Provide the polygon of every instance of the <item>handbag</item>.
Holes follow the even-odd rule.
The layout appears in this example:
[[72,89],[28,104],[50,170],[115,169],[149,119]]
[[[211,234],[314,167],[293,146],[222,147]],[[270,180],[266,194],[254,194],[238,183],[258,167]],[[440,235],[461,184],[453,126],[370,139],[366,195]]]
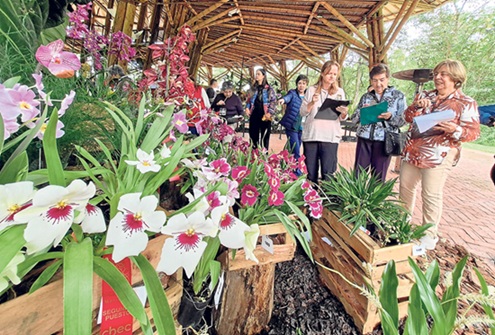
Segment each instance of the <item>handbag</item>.
[[406,138],[407,137],[406,133],[402,133],[399,128],[396,133],[386,122],[384,122],[385,128],[384,130],[385,134],[385,144],[384,146],[385,154],[391,156],[400,156],[405,146]]

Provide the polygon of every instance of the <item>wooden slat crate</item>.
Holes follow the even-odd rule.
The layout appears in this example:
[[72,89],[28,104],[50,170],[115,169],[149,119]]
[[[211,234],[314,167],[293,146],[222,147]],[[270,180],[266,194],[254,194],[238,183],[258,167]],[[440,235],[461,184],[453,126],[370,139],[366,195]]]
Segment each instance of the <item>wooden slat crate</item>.
[[275,224],[260,225],[260,236],[267,235],[271,237],[274,242],[274,253],[272,254],[267,251],[259,244],[255,248],[254,253],[259,262],[258,264],[250,260],[246,260],[244,249],[237,250],[233,260],[233,252],[229,250],[222,253],[217,259],[221,262],[223,268],[230,271],[233,271],[257,265],[262,265],[272,263],[277,263],[293,259],[296,247],[296,243],[289,234],[282,223],[273,223]]
[[[39,289],[32,294],[26,294],[2,304],[0,304],[0,335],[7,335],[14,334],[18,335],[29,334],[62,334],[63,330],[63,279],[58,279]],[[167,287],[165,291],[170,305],[174,314],[177,314],[182,294],[182,271],[179,271],[169,278]],[[149,241],[147,248],[142,254],[149,260],[154,268],[158,264],[163,244],[168,236],[162,235]],[[101,279],[96,275],[94,275],[93,284],[93,314],[96,321],[100,305],[101,295]],[[132,267],[132,277],[131,282],[133,286],[142,283],[142,277],[136,266],[131,261]],[[139,322],[133,323],[133,330],[139,333]],[[95,322],[94,334],[99,334],[98,327]],[[151,312],[148,306],[145,310],[150,318]]]
[[[367,235],[363,232],[359,231],[351,237],[350,234],[351,228],[340,221],[337,215],[325,209],[322,218],[312,225],[313,232],[312,251],[315,259],[326,266],[339,272],[351,282],[361,286],[367,281],[372,284],[376,292],[379,293],[380,280],[386,264],[389,260],[394,259],[396,263],[396,269],[399,279],[398,295],[399,305],[399,317],[401,318],[407,315],[408,296],[414,282],[412,273],[408,263],[408,257],[412,257],[413,243],[382,248]],[[349,315],[353,318],[356,325],[364,334],[371,332],[380,322],[379,314],[375,305],[362,295],[360,291],[350,285],[338,275],[319,267],[320,278],[323,282],[342,303]]]

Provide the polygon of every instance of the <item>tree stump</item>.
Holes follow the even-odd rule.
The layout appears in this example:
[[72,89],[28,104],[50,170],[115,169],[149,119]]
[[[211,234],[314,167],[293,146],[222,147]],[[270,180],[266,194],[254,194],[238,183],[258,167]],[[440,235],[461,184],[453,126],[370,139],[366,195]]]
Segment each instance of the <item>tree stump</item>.
[[226,271],[224,275],[225,282],[222,295],[221,302],[215,313],[215,327],[218,334],[241,335],[252,335],[257,334],[263,330],[270,321],[273,309],[274,289],[275,263],[271,263],[262,265],[252,266],[248,268],[232,271]]

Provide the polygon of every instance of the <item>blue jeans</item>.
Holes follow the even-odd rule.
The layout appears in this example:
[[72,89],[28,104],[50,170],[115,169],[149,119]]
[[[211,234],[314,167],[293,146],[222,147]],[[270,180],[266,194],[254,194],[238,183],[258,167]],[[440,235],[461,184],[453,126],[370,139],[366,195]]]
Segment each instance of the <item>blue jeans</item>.
[[298,131],[288,130],[286,128],[286,135],[288,139],[289,152],[293,153],[294,157],[297,159],[301,158],[300,157],[300,148],[302,143],[301,139],[302,135],[302,131]]

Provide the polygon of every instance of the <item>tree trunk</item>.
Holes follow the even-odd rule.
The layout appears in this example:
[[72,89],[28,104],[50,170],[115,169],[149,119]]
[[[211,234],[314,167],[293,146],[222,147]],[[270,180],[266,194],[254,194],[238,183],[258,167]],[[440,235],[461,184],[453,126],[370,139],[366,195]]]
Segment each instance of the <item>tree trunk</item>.
[[254,266],[244,269],[225,272],[225,283],[220,305],[216,313],[215,327],[218,334],[241,335],[252,335],[257,334],[263,330],[269,322],[272,314],[273,308],[275,263]]

